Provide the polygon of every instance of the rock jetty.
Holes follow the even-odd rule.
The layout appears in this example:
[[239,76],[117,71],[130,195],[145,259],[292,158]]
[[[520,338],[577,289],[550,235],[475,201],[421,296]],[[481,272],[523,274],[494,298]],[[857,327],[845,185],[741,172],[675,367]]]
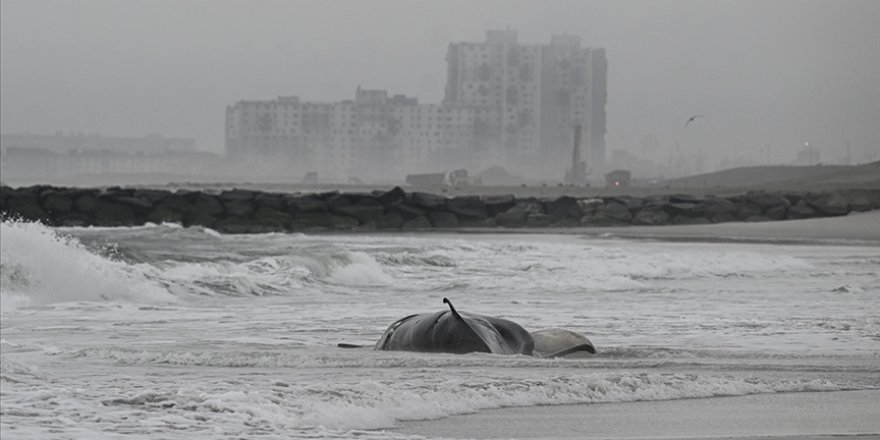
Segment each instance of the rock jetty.
[[96,189],[37,186],[16,188],[1,186],[0,191],[0,216],[41,222],[53,226],[134,226],[152,223],[174,222],[187,226],[202,226],[226,233],[259,233],[293,231],[313,232],[320,231],[427,230],[432,229],[554,227],[691,224],[770,221],[846,215],[854,211],[866,211],[880,208],[880,190],[840,190],[817,193],[789,193],[754,191],[730,197],[700,197],[683,194],[643,197],[620,196],[587,198],[564,196],[554,199],[520,198],[510,195],[446,197],[422,192],[406,192],[398,186],[390,190],[367,193],[347,193],[333,192],[310,194],[273,193],[238,189],[218,192],[178,190],[174,191],[117,187]]

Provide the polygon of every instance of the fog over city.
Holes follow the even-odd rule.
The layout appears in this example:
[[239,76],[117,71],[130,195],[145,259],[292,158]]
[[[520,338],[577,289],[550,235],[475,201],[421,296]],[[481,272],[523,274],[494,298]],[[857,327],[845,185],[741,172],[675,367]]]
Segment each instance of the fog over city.
[[[420,104],[441,104],[447,85],[447,54],[451,43],[486,41],[487,30],[513,30],[520,45],[541,45],[562,34],[579,37],[582,47],[604,49],[607,65],[605,171],[623,166],[644,177],[673,177],[738,166],[773,164],[859,164],[880,159],[880,3],[874,0],[814,1],[469,1],[165,1],[133,2],[81,0],[63,2],[4,0],[0,4],[0,112],[3,134],[97,134],[110,137],[141,137],[155,132],[167,138],[192,138],[197,152],[226,153],[225,109],[243,100],[269,101],[294,95],[304,102],[337,102],[354,99],[357,88],[416,98]],[[555,176],[541,175],[562,181],[564,168]]]

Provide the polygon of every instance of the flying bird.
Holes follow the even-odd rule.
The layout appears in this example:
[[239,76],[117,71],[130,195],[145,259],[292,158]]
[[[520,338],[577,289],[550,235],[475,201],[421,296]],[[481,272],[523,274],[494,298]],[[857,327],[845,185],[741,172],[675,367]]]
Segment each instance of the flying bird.
[[703,115],[694,115],[687,120],[684,126],[684,129],[686,129],[691,122],[698,118],[703,117]]

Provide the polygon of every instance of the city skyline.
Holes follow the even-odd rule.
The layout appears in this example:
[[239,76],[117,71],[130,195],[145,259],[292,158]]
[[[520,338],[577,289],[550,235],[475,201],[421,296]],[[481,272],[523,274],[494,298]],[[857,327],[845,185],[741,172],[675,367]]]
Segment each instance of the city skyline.
[[[712,157],[768,157],[772,163],[788,162],[808,140],[834,163],[848,144],[855,163],[880,149],[880,95],[875,84],[880,68],[880,6],[874,1],[665,2],[412,2],[380,1],[365,3],[262,2],[125,3],[83,0],[65,3],[3,1],[2,6],[2,110],[3,132],[98,132],[112,137],[159,132],[171,137],[195,137],[201,150],[220,152],[223,147],[222,109],[232,101],[294,95],[313,101],[345,100],[357,85],[415,96],[425,102],[441,102],[444,88],[444,58],[449,42],[479,40],[486,29],[516,29],[524,41],[541,41],[556,33],[580,35],[587,46],[605,47],[609,51],[608,154],[620,149],[659,160],[678,152]],[[693,114],[705,114],[684,133],[683,122]]]
[[544,42],[520,41],[515,30],[487,30],[484,41],[454,42],[448,47],[445,94],[441,103],[421,103],[418,98],[358,87],[354,98],[335,102],[304,101],[292,95],[272,100],[241,100],[227,108],[225,153],[227,157],[274,174],[317,172],[338,182],[353,178],[402,180],[408,174],[468,168],[473,173],[499,166],[527,179],[560,180],[570,166],[574,127],[582,127],[584,135],[577,148],[584,152],[585,168],[598,176],[605,171],[605,157],[607,61],[604,48],[584,47],[577,35],[554,35]]

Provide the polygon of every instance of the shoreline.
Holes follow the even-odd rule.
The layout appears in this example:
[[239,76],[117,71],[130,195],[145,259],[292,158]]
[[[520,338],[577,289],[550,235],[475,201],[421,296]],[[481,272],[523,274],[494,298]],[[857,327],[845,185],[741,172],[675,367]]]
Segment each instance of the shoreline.
[[392,432],[430,437],[487,439],[504,438],[551,439],[705,439],[715,438],[736,439],[768,439],[850,437],[880,438],[880,390],[800,392],[674,400],[544,406],[516,407],[483,410],[473,414],[456,415],[440,419],[403,422]]
[[[778,222],[738,223],[725,223],[702,225],[634,226],[614,227],[596,227],[566,228],[558,233],[576,233],[599,237],[630,239],[654,239],[676,241],[772,242],[777,243],[794,243],[807,242],[812,245],[818,241],[845,241],[849,244],[863,244],[876,245],[880,244],[880,210],[876,210],[837,217],[794,220]],[[553,232],[553,229],[530,229],[521,231],[527,233]]]

